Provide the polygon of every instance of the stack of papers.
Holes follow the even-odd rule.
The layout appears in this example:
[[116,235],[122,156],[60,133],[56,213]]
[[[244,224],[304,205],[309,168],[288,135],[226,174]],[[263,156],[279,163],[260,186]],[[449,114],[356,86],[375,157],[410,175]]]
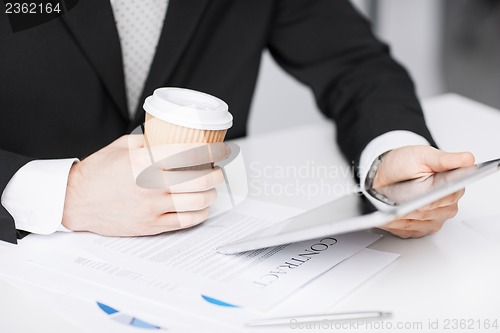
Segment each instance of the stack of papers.
[[[0,259],[10,263],[0,266],[0,273],[23,290],[28,290],[85,330],[122,325],[172,331],[245,331],[245,323],[251,320],[267,317],[300,315],[324,312],[355,288],[396,259],[398,255],[365,248],[382,236],[367,232],[358,232],[257,250],[234,255],[225,255],[215,252],[217,247],[262,228],[300,213],[295,209],[248,199],[233,210],[190,229],[156,236],[124,238],[107,237],[86,233],[59,233],[49,236],[31,235],[22,240],[18,246],[3,243],[0,250]],[[68,311],[68,303],[72,304],[72,311]]]

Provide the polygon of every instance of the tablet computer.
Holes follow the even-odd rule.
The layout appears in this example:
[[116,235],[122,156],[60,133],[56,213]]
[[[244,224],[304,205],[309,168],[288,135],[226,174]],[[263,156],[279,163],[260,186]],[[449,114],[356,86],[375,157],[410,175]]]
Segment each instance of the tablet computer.
[[426,177],[402,182],[376,189],[366,190],[372,197],[386,204],[385,208],[362,216],[356,208],[360,203],[360,193],[345,196],[314,209],[266,228],[246,237],[219,247],[216,251],[226,254],[233,254],[263,248],[355,231],[380,226],[399,216],[407,214],[464,188],[468,185],[484,177],[500,170],[500,158],[471,166],[434,174]]

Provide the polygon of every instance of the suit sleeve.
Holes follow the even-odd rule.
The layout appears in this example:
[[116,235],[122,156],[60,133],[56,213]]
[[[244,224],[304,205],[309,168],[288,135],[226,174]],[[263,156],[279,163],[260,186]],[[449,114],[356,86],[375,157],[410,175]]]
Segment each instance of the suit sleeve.
[[[12,177],[18,170],[34,158],[23,156],[6,151],[0,149],[0,194],[2,193]],[[17,239],[22,237],[25,233],[16,230],[14,219],[4,207],[0,204],[0,240],[12,243],[17,243]]]
[[283,0],[277,2],[268,45],[269,50],[278,63],[289,73],[312,89],[319,108],[326,116],[335,120],[337,127],[337,141],[346,158],[358,166],[361,153],[370,141],[387,132],[398,130],[410,131],[420,135],[435,146],[434,142],[426,126],[421,108],[417,99],[412,81],[404,68],[391,58],[388,47],[373,36],[369,24],[352,6],[349,1],[339,0]]

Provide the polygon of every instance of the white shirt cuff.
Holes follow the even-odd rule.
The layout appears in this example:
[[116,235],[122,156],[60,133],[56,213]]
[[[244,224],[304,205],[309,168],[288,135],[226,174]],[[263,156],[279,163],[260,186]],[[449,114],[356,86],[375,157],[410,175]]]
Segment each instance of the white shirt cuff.
[[374,161],[381,155],[391,150],[406,146],[419,145],[429,145],[429,142],[421,136],[409,131],[400,130],[402,131],[390,131],[374,139],[366,146],[361,155],[360,160],[359,170],[360,186],[363,193],[378,210],[383,210],[389,206],[369,195],[365,188],[365,181],[369,171]]
[[56,160],[37,160],[29,162],[16,172],[7,185],[1,197],[1,203],[5,208],[14,218],[16,229],[24,230],[32,233],[41,234],[50,234],[56,231],[70,231],[62,226],[62,219],[68,178],[71,167],[78,159],[58,159]]

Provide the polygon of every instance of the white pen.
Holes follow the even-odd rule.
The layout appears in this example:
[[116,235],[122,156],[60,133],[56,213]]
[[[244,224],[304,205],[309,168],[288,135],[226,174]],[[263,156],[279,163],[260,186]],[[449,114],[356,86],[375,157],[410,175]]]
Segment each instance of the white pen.
[[294,316],[274,318],[267,318],[255,320],[246,323],[246,326],[254,327],[259,326],[281,325],[293,323],[305,323],[325,321],[354,320],[373,319],[389,317],[393,314],[391,312],[371,311],[361,311],[359,312],[331,313],[306,315],[298,316]]

